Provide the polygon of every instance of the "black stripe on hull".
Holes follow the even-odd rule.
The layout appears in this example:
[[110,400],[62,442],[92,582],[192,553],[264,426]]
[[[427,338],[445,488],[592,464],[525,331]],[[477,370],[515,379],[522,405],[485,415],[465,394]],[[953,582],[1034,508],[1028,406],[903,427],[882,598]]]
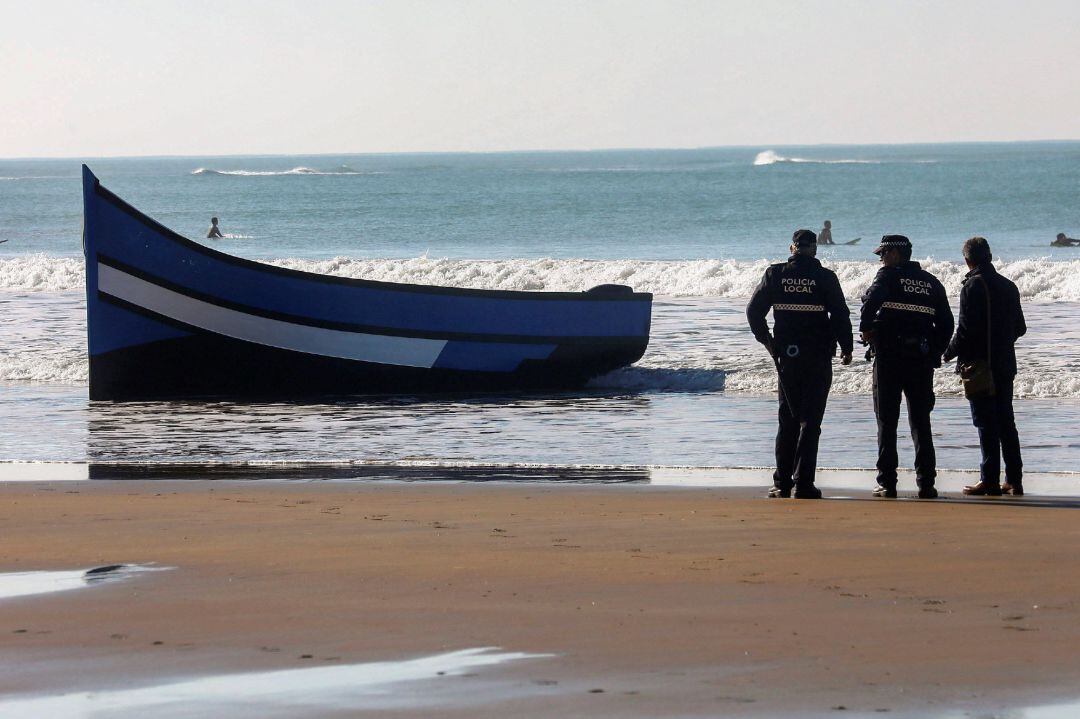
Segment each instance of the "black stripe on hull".
[[561,345],[544,361],[527,360],[514,372],[474,372],[436,368],[415,368],[354,361],[273,348],[211,334],[201,334],[120,349],[90,357],[90,399],[114,401],[206,397],[273,400],[365,394],[458,393],[578,389],[591,378],[638,360],[645,351],[647,340],[615,347],[605,343],[597,346]]

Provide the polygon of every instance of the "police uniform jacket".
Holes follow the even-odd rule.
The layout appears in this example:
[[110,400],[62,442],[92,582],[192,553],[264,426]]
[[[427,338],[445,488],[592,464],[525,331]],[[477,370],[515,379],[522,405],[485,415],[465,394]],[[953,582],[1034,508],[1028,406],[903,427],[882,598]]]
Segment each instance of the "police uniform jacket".
[[834,354],[838,343],[845,355],[853,351],[853,342],[849,311],[839,282],[834,272],[823,267],[817,259],[806,255],[795,254],[785,263],[774,264],[767,268],[747,307],[747,319],[756,340],[769,346],[770,336],[766,316],[771,308],[774,316],[773,343],[774,352],[782,354],[787,346],[797,346],[799,352],[818,352],[829,355]]
[[859,328],[861,332],[874,331],[874,350],[877,357],[899,358],[910,361],[925,362],[934,367],[940,366],[941,358],[953,333],[954,320],[945,289],[939,280],[921,267],[918,262],[903,261],[899,265],[880,269],[871,285],[864,294]]
[[946,360],[957,357],[962,365],[987,358],[987,288],[990,296],[990,333],[991,367],[995,377],[1010,378],[1015,376],[1017,368],[1014,346],[1016,340],[1027,332],[1027,328],[1020,301],[1019,292],[1015,284],[998,273],[991,263],[986,263],[967,273],[960,294],[960,309],[956,332],[946,352]]

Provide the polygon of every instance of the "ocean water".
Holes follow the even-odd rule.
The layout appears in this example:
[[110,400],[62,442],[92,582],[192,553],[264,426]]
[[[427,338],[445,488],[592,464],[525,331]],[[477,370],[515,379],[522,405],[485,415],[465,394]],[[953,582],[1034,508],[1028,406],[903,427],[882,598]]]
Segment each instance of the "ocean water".
[[[206,241],[227,252],[287,267],[352,277],[453,286],[532,290],[577,290],[612,281],[656,293],[651,347],[639,364],[597,379],[587,391],[566,395],[463,398],[366,398],[287,405],[190,402],[114,404],[87,401],[79,160],[0,160],[0,326],[0,461],[331,461],[723,466],[769,465],[775,419],[775,382],[771,362],[746,331],[742,308],[768,262],[783,259],[792,230],[832,221],[835,241],[862,240],[821,250],[820,259],[838,273],[853,311],[877,269],[871,250],[882,233],[902,232],[955,299],[964,272],[958,248],[973,233],[990,238],[1000,270],[1020,286],[1031,331],[1019,344],[1018,412],[1030,470],[1073,470],[1080,445],[1080,249],[1049,247],[1057,232],[1080,236],[1080,143],[824,147],[534,153],[103,159],[87,161],[106,186],[168,226],[194,240],[205,236],[211,215],[219,216],[226,240]],[[859,361],[836,372],[820,457],[824,466],[871,467],[875,457],[869,364]],[[935,424],[942,467],[971,468],[977,463],[976,437],[951,371],[938,372]],[[902,462],[912,454],[901,440]]]

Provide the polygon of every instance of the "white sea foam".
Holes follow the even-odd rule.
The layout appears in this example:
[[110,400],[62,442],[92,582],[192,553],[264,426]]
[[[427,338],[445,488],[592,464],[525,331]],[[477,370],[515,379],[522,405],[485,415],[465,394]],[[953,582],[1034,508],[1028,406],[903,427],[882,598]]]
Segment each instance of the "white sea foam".
[[84,283],[84,265],[82,259],[53,257],[43,254],[29,255],[0,259],[0,290],[15,291],[25,290],[44,291],[61,291],[81,288]]
[[0,350],[0,382],[18,382],[69,385],[78,385],[87,384],[89,377],[89,368],[86,357],[85,346],[81,345],[77,347],[55,347],[44,351],[37,349],[6,351]]
[[[480,260],[419,257],[400,259],[368,259],[341,256],[325,260],[287,258],[268,260],[268,264],[315,273],[380,281],[486,289],[536,291],[582,291],[603,283],[620,283],[661,296],[747,298],[752,294],[769,262],[710,259],[673,261],[661,260],[514,259]],[[997,262],[998,271],[1016,283],[1025,302],[1080,302],[1080,260],[1052,261],[1047,257]],[[0,259],[0,291],[61,291],[83,288],[83,264],[80,260],[40,254]],[[876,263],[849,260],[830,262],[826,259],[824,264],[836,272],[849,300],[857,300],[872,281],[879,268]],[[923,260],[923,267],[939,277],[952,297],[957,295],[967,268],[957,262]]]
[[756,166],[768,165],[780,163],[802,163],[825,164],[880,164],[881,160],[851,159],[816,159],[797,157],[789,157],[781,155],[772,150],[768,150],[758,153],[755,157],[753,164]]
[[[270,261],[275,265],[316,273],[383,281],[486,289],[540,291],[582,291],[602,283],[620,283],[661,296],[747,298],[752,294],[769,262],[709,259],[679,261],[645,260],[523,259],[491,260],[467,260],[425,257],[395,260],[338,257],[328,260],[283,259]],[[1000,262],[998,267],[1002,274],[1016,282],[1025,301],[1050,302],[1080,302],[1080,261],[1057,262],[1042,258]],[[879,268],[876,263],[860,261],[825,262],[836,272],[848,299],[857,300],[873,280]],[[941,279],[951,296],[957,295],[967,269],[959,263],[925,259],[923,266]]]
[[320,170],[302,166],[283,171],[247,170],[221,170],[201,167],[192,171],[190,175],[231,176],[277,176],[300,175],[356,175],[365,174],[348,167],[343,166],[335,170]]
[[761,166],[784,163],[833,164],[882,164],[889,162],[908,164],[935,164],[937,160],[921,159],[899,159],[893,160],[871,159],[854,159],[844,158],[832,159],[783,156],[772,150],[766,150],[756,154],[753,162],[754,166]]
[[[397,260],[340,257],[330,260],[280,259],[272,264],[316,273],[395,282],[494,289],[580,291],[601,283],[618,282],[656,293],[650,349],[638,364],[593,380],[593,388],[613,391],[774,393],[775,368],[746,331],[742,306],[759,280],[767,262],[614,260],[610,261],[532,259],[472,261],[421,257]],[[85,386],[88,376],[82,303],[83,269],[80,260],[41,255],[0,259],[0,302],[5,302],[8,323],[4,342],[0,342],[0,382]],[[1080,308],[1080,261],[1053,262],[1043,258],[1000,262],[1001,272],[1016,282],[1029,307],[1029,332],[1022,342],[1023,360],[1015,386],[1018,397],[1080,399],[1080,332],[1076,329]],[[878,268],[869,262],[845,261],[833,263],[853,309]],[[871,375],[859,361],[850,368],[836,367],[833,390],[837,394],[870,394]],[[926,266],[944,281],[954,302],[965,270],[957,263],[926,261]],[[937,391],[944,395],[959,395],[959,387],[950,370],[937,373]]]

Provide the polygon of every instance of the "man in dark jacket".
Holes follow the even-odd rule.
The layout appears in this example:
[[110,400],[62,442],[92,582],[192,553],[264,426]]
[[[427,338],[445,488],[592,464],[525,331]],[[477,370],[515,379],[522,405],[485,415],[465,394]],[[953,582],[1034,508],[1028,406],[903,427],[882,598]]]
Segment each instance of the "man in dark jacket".
[[[969,271],[964,280],[960,295],[959,317],[956,332],[945,353],[945,361],[958,357],[958,368],[982,360],[988,361],[996,390],[993,395],[969,400],[974,425],[978,430],[981,451],[980,482],[964,488],[964,494],[996,496],[1003,494],[1023,495],[1021,450],[1012,404],[1013,383],[1017,370],[1014,344],[1027,330],[1016,285],[998,273],[992,264],[992,254],[988,242],[983,237],[974,237],[964,242],[963,253]],[[1005,463],[1006,484],[1000,485],[1001,456]]]
[[[832,359],[839,343],[843,365],[850,364],[853,344],[849,312],[837,277],[816,259],[817,237],[811,230],[802,229],[794,233],[788,261],[769,266],[746,309],[748,322],[755,338],[767,348],[777,367],[779,379],[779,426],[775,446],[776,471],[769,497],[791,497],[793,486],[795,498],[821,498],[821,492],[814,485],[820,430],[832,378]],[[771,335],[766,318],[770,308],[775,318]]]
[[920,499],[935,499],[936,458],[930,418],[935,402],[933,387],[934,369],[941,366],[941,358],[953,333],[954,322],[945,289],[938,279],[911,260],[912,244],[904,235],[884,235],[876,252],[883,266],[864,295],[859,327],[862,340],[870,345],[873,356],[873,392],[878,444],[876,497],[897,497],[897,430],[902,393],[907,399],[909,424],[915,449],[915,467]]

